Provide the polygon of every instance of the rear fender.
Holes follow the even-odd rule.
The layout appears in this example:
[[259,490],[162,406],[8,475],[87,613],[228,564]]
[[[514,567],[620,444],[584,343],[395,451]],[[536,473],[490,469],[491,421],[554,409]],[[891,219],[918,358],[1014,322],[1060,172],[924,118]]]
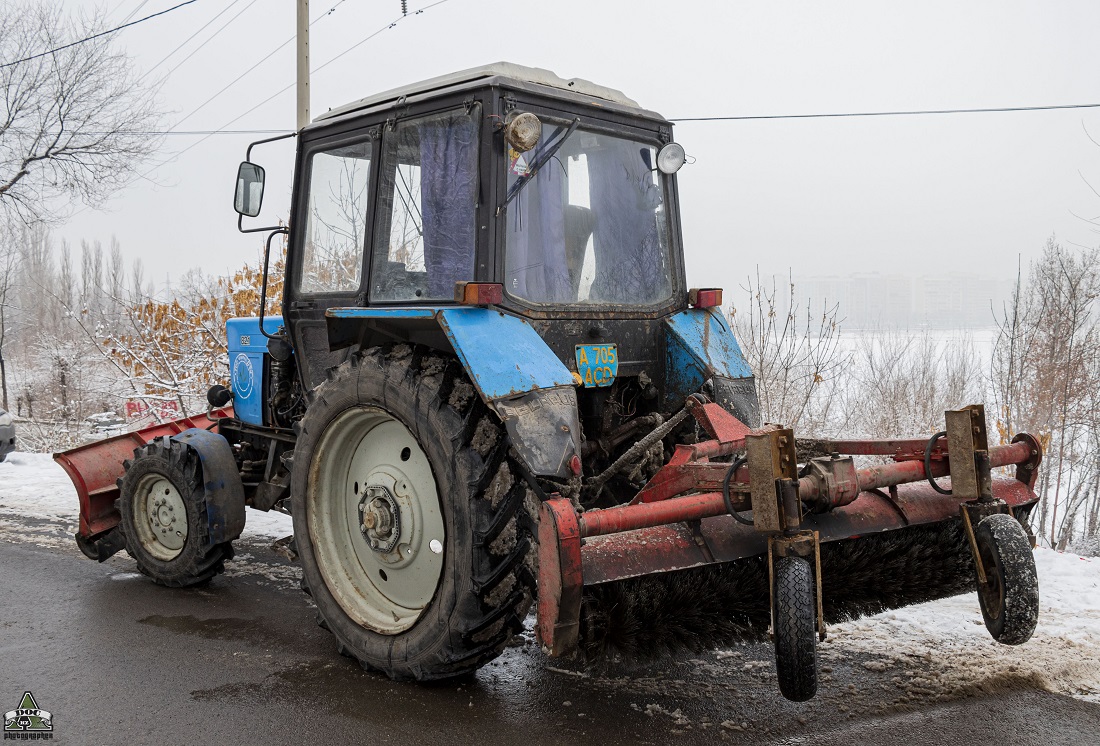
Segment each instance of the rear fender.
[[171,437],[173,441],[181,443],[194,450],[199,458],[202,470],[207,510],[208,541],[211,546],[238,538],[242,532],[245,524],[245,494],[239,471],[230,444],[223,436],[198,428],[192,428]]
[[492,308],[470,307],[445,307],[432,309],[336,308],[327,311],[330,344],[334,349],[357,342],[365,346],[397,338],[451,352],[458,358],[482,400],[501,418],[513,447],[534,475],[566,479],[571,475],[570,462],[579,452],[579,416],[573,375],[527,321]]

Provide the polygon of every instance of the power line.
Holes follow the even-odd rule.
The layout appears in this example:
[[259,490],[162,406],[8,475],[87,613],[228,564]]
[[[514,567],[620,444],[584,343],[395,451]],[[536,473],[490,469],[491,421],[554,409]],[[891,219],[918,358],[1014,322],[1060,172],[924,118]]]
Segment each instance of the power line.
[[[198,52],[220,34],[256,3],[258,0],[252,0],[249,3],[188,54],[171,68],[166,74],[166,78],[171,75],[181,67]],[[232,4],[226,8],[227,11]]]
[[[137,130],[133,131],[123,130],[107,132],[103,131],[80,131],[81,135],[94,137],[108,135],[149,136],[170,136],[174,135],[189,136],[238,135],[271,134],[286,134],[294,131],[287,129],[244,129],[232,130],[224,129],[191,130],[187,131],[167,130]],[[4,132],[16,134],[37,134],[37,132],[17,129],[8,129]]]
[[[312,70],[311,75],[323,69],[361,45],[385,31],[394,27],[407,16],[401,16],[392,21]],[[294,87],[295,83],[291,83],[221,126],[218,130],[222,131],[275,98]],[[176,160],[186,152],[198,146],[212,135],[207,135],[172,156],[148,171],[139,178],[143,178],[147,176],[158,167],[165,165]],[[412,15],[418,15],[431,8],[446,3],[450,0],[438,0],[413,12]],[[335,11],[335,6],[329,12]],[[316,23],[317,19],[311,23]]]
[[[403,15],[397,18],[385,27],[378,30],[350,47],[329,60],[317,68],[315,72],[319,71],[352,51],[384,31],[395,26],[404,18],[408,15],[406,9],[406,5],[403,1],[402,5]],[[424,6],[413,12],[413,15],[418,15],[429,9],[450,1],[448,0],[437,0],[437,1]]]
[[142,0],[123,20],[124,23],[129,21],[132,18],[147,4],[149,0]]
[[[203,102],[178,121],[174,126],[178,126],[193,116],[219,96],[277,53],[288,44],[295,40],[296,36],[291,36],[266,55]],[[317,22],[331,14],[346,0],[339,0],[334,6],[310,22],[309,27],[312,28]]]
[[221,135],[239,135],[270,134],[289,134],[295,130],[289,129],[242,129],[236,130],[219,129],[215,130],[168,131],[138,133],[134,134],[147,134],[153,136],[171,135],[194,136],[202,135],[206,136]]
[[675,118],[668,120],[674,122],[723,121],[736,121],[796,119],[832,118],[932,115],[1042,111],[1100,108],[1100,103],[1089,103],[1087,104],[1076,104],[974,108],[864,112],[792,114],[697,117]]
[[[223,15],[241,0],[233,0],[196,31],[155,64],[150,67],[136,82],[140,82],[179,51]],[[253,1],[193,50],[169,71],[168,75],[170,75],[214,38],[219,35],[222,31],[253,4],[257,1]]]
[[63,50],[119,31],[173,11],[193,3],[198,0],[186,0],[186,1],[167,9],[119,26],[84,38],[38,54],[11,62],[0,64],[0,68],[9,67],[50,55]]
[[[140,181],[147,178],[157,169],[177,160],[185,153],[203,143],[212,136],[224,134],[287,134],[292,130],[228,130],[227,128],[238,121],[294,86],[293,82],[215,130],[195,131],[187,134],[202,134],[201,139],[189,145],[128,182],[123,188],[127,188]],[[370,39],[395,26],[408,15],[404,14],[311,71],[311,74],[323,69]],[[450,0],[438,0],[415,11],[411,15],[420,15],[426,10],[445,3]],[[328,11],[311,22],[311,26],[325,16],[332,14],[339,5],[347,0],[339,0]],[[174,130],[170,130],[161,134],[185,134]],[[77,210],[73,215],[86,211],[89,207],[85,206]],[[294,38],[277,47],[276,52]]]
[[[405,14],[369,35],[317,67],[311,70],[311,75],[318,72],[383,32],[397,25],[408,14]],[[222,127],[227,127],[294,87],[295,83],[291,83],[286,86],[227,123]],[[412,15],[418,15],[431,8],[445,3],[451,0],[438,0],[415,11]],[[193,143],[193,148],[202,142]],[[181,151],[177,156],[186,151]]]

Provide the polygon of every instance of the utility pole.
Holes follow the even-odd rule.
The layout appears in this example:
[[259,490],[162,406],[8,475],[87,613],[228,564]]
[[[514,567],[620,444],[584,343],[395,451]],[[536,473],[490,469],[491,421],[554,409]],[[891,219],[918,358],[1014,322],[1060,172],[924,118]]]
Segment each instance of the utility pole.
[[310,76],[309,55],[309,0],[297,0],[297,87],[297,129],[300,130],[310,122],[310,103],[309,80]]

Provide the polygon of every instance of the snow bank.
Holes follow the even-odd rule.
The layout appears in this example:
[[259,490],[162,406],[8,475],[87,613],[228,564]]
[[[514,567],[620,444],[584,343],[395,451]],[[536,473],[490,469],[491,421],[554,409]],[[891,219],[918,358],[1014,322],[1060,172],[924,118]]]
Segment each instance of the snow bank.
[[[48,454],[15,452],[10,454],[4,462],[0,462],[0,511],[35,518],[75,522],[79,514],[79,504],[75,488],[65,472]],[[246,513],[245,535],[265,538],[289,536],[292,532],[290,516],[272,512],[266,513],[249,509]]]
[[994,642],[986,630],[975,593],[900,609],[830,628],[830,640],[822,649],[824,658],[841,659],[854,652],[869,654],[874,658],[863,664],[869,671],[892,671],[900,694],[916,699],[954,697],[963,694],[1036,686],[1056,692],[1100,702],[1100,560],[1039,548],[1035,553],[1040,585],[1040,622],[1030,642],[1016,648]]

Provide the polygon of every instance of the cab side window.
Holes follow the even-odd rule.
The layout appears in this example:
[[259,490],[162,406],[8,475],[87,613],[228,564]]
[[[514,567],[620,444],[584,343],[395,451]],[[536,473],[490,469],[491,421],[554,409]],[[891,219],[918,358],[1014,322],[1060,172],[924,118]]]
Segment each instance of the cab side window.
[[340,293],[355,292],[361,285],[368,204],[372,143],[368,140],[315,153],[310,157],[309,188],[302,265],[299,277],[299,290],[303,293]]
[[478,134],[476,118],[461,110],[401,121],[383,135],[378,215],[371,269],[370,301],[420,301],[453,299],[455,282],[473,280],[476,231]]

